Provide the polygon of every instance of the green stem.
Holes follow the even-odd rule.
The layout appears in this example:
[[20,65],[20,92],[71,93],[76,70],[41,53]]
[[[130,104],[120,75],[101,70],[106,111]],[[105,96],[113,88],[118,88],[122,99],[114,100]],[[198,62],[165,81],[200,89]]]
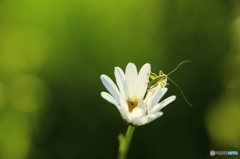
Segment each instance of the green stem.
[[119,147],[118,158],[116,159],[126,159],[127,154],[128,152],[129,146],[131,142],[132,137],[134,130],[135,127],[129,125],[125,136],[124,136],[121,134],[118,136],[120,144]]

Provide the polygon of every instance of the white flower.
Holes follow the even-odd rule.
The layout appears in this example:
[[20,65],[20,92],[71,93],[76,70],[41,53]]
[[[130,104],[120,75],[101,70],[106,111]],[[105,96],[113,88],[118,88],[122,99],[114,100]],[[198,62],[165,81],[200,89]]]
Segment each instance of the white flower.
[[114,73],[115,75],[117,86],[115,84],[109,77],[105,75],[101,75],[100,77],[103,84],[109,93],[105,92],[101,92],[101,96],[106,100],[111,103],[115,105],[119,111],[123,119],[128,122],[128,124],[136,126],[140,126],[148,123],[163,115],[163,112],[160,111],[161,109],[176,99],[176,96],[171,96],[159,103],[159,101],[166,92],[168,88],[162,88],[159,84],[154,90],[147,92],[147,84],[149,81],[149,77],[148,75],[151,71],[151,67],[148,63],[142,66],[138,74],[136,66],[132,63],[129,63],[126,68],[125,75],[120,67],[115,67]]

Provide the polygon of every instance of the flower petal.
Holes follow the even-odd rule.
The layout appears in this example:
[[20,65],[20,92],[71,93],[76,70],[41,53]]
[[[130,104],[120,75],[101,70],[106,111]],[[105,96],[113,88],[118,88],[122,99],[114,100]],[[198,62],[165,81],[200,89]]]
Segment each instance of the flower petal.
[[148,117],[147,116],[144,116],[140,119],[141,125],[147,124],[145,123],[148,123]]
[[153,98],[152,99],[151,105],[156,105],[163,96],[167,91],[168,89],[167,88],[163,88],[159,87],[157,91],[156,89],[156,93],[155,93]]
[[150,113],[155,113],[159,111],[167,105],[176,99],[176,96],[171,96],[165,99],[164,100],[153,107],[151,111],[150,109]]
[[147,74],[150,74],[151,66],[150,64],[146,63],[147,64],[143,65],[139,72],[137,84],[137,90],[136,95],[138,99],[144,98],[143,97],[146,91],[147,87],[147,85],[149,77]]
[[146,123],[143,124],[147,124],[156,119],[163,115],[163,112],[157,112],[153,114],[150,114],[147,116],[148,118]]
[[130,98],[134,98],[136,93],[137,76],[137,69],[136,67],[133,63],[129,63],[126,68],[126,80],[128,88],[129,99]]
[[140,119],[144,116],[146,112],[146,108],[144,104],[144,101],[143,100],[139,100],[138,102],[138,106],[132,110],[131,114],[132,116],[132,122],[137,125],[142,125],[141,121]]
[[151,110],[154,105],[156,105],[166,92],[167,90],[167,88],[161,88],[160,84],[156,89],[150,92],[149,91],[146,98],[147,102],[148,110]]
[[131,117],[131,115],[126,108],[122,107],[120,108],[122,109],[119,109],[121,115],[123,119],[126,119],[124,120],[129,121]]
[[[156,87],[154,90],[149,90],[147,93],[146,98],[145,96],[146,105],[152,104],[151,103],[151,102],[157,92],[156,90],[155,92]],[[158,87],[158,86],[157,85],[157,87]]]
[[128,89],[126,81],[125,75],[121,68],[117,67],[115,67],[115,71],[114,72],[117,84],[122,95],[124,99],[127,99],[128,97]]
[[117,102],[118,104],[119,106],[120,104],[120,100],[121,96],[119,91],[115,84],[114,83],[109,77],[105,75],[101,75],[100,77],[102,82],[105,87]]
[[101,94],[102,98],[103,98],[109,102],[113,104],[119,109],[120,107],[117,102],[110,94],[105,92],[101,92]]

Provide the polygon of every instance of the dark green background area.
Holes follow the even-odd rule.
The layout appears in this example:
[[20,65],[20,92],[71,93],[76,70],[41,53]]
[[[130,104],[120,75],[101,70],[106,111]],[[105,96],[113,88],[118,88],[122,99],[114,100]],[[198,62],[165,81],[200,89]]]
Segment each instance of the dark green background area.
[[[128,158],[135,159],[181,158],[190,159],[212,158],[209,150],[222,151],[240,151],[240,102],[239,98],[240,90],[240,55],[240,16],[239,11],[240,5],[237,0],[159,0],[142,1],[130,0],[100,1],[96,0],[88,1],[84,0],[60,1],[1,0],[0,5],[0,159],[91,159],[100,158],[109,159],[116,158],[118,150],[118,134],[126,131],[127,125],[122,119],[116,107],[101,98],[100,91],[106,91],[100,80],[100,74],[106,74],[115,81],[114,72],[114,67],[118,66],[125,70],[126,65],[130,62],[134,62],[139,70],[143,64],[150,63],[152,72],[158,73],[159,69],[168,74],[183,60],[191,60],[192,63],[184,64],[170,76],[180,87],[189,101],[193,104],[193,107],[188,106],[177,87],[169,81],[169,89],[164,98],[176,94],[177,99],[162,110],[164,115],[150,124],[136,128],[131,145]],[[239,156],[217,156],[222,159],[240,157]]]

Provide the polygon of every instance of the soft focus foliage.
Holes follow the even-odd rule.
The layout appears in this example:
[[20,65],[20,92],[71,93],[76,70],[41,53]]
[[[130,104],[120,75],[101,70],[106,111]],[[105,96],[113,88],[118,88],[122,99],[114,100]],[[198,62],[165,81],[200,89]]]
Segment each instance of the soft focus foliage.
[[240,4],[238,0],[186,0],[176,1],[154,0],[144,1],[130,0],[100,1],[74,0],[70,1],[42,0],[33,1],[27,0],[1,0],[0,5],[0,159],[60,159],[91,158],[115,158],[118,150],[117,134],[126,132],[127,126],[122,120],[116,108],[101,98],[100,92],[105,90],[99,78],[101,74],[106,74],[113,78],[113,68],[117,66],[124,68],[129,61],[135,63],[139,69],[144,63],[150,63],[152,67],[152,72],[158,73],[160,69],[165,73],[169,72],[180,62],[184,60],[192,60],[192,64],[185,64],[170,76],[181,88],[194,107],[188,106],[177,88],[171,82],[166,97],[170,95],[177,95],[177,99],[162,111],[166,114],[150,124],[136,129],[129,152],[129,158],[133,159],[182,158],[210,158],[209,150],[224,151],[232,150],[240,152],[240,99],[240,75]]

